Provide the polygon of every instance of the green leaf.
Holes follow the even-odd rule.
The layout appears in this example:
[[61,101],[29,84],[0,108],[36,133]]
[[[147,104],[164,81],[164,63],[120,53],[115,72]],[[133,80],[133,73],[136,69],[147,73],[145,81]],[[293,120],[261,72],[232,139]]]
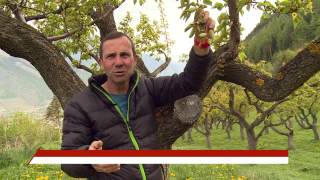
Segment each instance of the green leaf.
[[215,2],[214,8],[219,9],[217,10],[221,10],[225,7],[224,6],[222,3],[218,2],[216,4]]
[[212,6],[212,1],[210,0],[203,0],[203,2],[204,4]]

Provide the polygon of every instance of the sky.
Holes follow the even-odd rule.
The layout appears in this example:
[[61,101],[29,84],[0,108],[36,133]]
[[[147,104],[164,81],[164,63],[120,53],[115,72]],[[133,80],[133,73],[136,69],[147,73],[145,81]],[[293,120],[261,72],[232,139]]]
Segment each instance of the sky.
[[[168,22],[169,26],[168,30],[170,38],[175,42],[171,50],[171,56],[173,60],[177,62],[180,58],[182,54],[188,54],[191,47],[193,43],[192,39],[188,37],[190,32],[184,32],[185,26],[191,22],[192,18],[190,18],[190,22],[187,23],[180,19],[181,11],[178,7],[180,4],[180,2],[175,0],[163,0],[164,4],[164,7]],[[126,0],[120,7],[115,10],[114,14],[115,20],[117,24],[124,18],[128,11],[134,17],[133,24],[137,24],[141,13],[147,14],[151,20],[160,20],[160,14],[157,3],[153,0],[147,0],[145,4],[141,6],[138,3],[134,5],[132,0]],[[244,16],[240,16],[240,21],[242,25],[245,29],[241,37],[243,39],[253,30],[256,25],[260,20],[261,15],[261,11],[257,10],[251,8],[251,11],[245,12]],[[210,16],[217,22],[217,18],[220,12],[216,10],[209,9]],[[4,52],[5,51],[0,50],[0,56],[10,56]]]
[[[180,19],[180,17],[182,10],[178,8],[180,1],[170,0],[163,0],[164,6],[165,11],[169,25],[168,31],[171,39],[175,41],[171,51],[172,55],[174,61],[177,61],[181,55],[188,53],[193,43],[192,39],[188,37],[190,32],[184,32],[185,26],[191,22],[187,22],[187,23]],[[160,14],[157,3],[153,0],[148,0],[144,5],[140,6],[138,3],[134,5],[132,0],[126,0],[120,7],[115,10],[114,15],[117,25],[123,19],[128,11],[134,17],[133,24],[138,24],[140,12],[141,13],[147,14],[151,20],[160,20]],[[240,21],[242,25],[245,29],[241,37],[243,39],[251,32],[259,21],[262,14],[261,11],[255,9],[251,9],[251,11],[244,13],[244,16],[240,16]],[[216,10],[209,9],[210,16],[217,22],[217,18],[220,12]],[[190,18],[191,21],[194,18]]]

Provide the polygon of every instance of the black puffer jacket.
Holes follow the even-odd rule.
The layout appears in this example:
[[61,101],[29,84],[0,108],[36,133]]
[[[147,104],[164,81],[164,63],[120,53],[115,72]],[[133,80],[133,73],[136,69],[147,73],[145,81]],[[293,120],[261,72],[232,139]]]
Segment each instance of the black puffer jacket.
[[[135,73],[130,80],[129,97],[129,106],[128,110],[129,118],[127,124],[117,110],[115,104],[108,99],[108,94],[101,86],[107,79],[106,75],[97,76],[89,79],[89,87],[72,99],[66,107],[64,112],[62,149],[88,149],[89,145],[96,139],[101,139],[103,142],[103,149],[121,149],[125,150],[132,149],[159,149],[159,144],[157,134],[157,124],[154,115],[156,107],[172,103],[176,100],[196,92],[200,86],[205,77],[207,66],[213,55],[212,51],[207,55],[203,57],[199,57],[191,49],[190,58],[183,72],[177,75],[155,78],[144,78]],[[143,174],[139,168],[139,165],[122,165],[120,171],[108,174],[96,172],[91,165],[62,165],[62,170],[71,176],[76,177],[86,177],[90,179],[117,180],[128,180],[143,179]],[[158,180],[163,179],[160,165],[143,165],[146,179],[151,180]],[[132,140],[129,135],[127,126],[130,126],[135,140]],[[137,141],[139,147],[135,147],[132,141]]]

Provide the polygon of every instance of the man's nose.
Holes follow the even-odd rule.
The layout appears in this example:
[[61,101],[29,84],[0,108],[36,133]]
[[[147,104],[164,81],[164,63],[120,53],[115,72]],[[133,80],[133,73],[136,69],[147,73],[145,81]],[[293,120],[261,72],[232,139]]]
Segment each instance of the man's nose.
[[122,61],[121,56],[116,56],[115,63],[115,65],[123,65],[123,59]]

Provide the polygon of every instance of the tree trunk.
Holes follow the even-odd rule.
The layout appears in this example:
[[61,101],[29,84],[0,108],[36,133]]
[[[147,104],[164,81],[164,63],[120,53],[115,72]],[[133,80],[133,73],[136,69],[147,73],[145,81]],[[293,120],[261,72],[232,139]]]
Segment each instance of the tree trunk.
[[212,149],[211,137],[211,133],[207,133],[209,134],[206,134],[206,139],[207,147],[208,149]]
[[267,135],[269,134],[269,127],[266,127],[264,131],[264,134]]
[[295,148],[294,142],[293,139],[294,138],[293,133],[288,133],[288,150],[294,150]]
[[228,119],[227,121],[227,125],[225,130],[227,134],[227,139],[230,140],[231,140],[231,136],[232,124],[231,120]]
[[240,131],[240,138],[242,141],[245,140],[244,129],[243,125],[241,124],[243,123],[239,123]]
[[210,127],[208,118],[205,118],[205,131],[206,141],[208,149],[212,149],[211,138],[211,127]]
[[227,139],[230,140],[231,140],[231,136],[230,129],[227,129],[226,131],[227,135]]
[[250,128],[252,129],[246,129],[247,136],[248,148],[250,150],[256,150],[257,140],[255,137],[255,134],[254,129]]
[[312,124],[311,128],[312,126],[312,130],[314,135],[314,140],[316,141],[320,140],[319,137],[318,128],[317,130],[317,125],[316,124]]

